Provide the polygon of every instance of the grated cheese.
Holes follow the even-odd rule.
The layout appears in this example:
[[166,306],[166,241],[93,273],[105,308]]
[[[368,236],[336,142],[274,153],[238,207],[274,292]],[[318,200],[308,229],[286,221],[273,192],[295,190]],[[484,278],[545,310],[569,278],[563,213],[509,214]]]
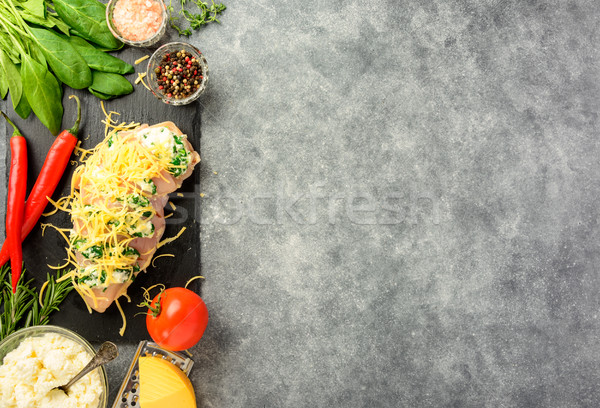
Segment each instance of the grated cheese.
[[43,294],[45,290],[49,283],[49,280],[46,280],[40,289],[39,298],[39,304],[43,309]]
[[136,85],[141,82],[144,87],[150,91],[152,91],[152,89],[148,86],[144,80],[147,74],[146,72],[142,73],[139,73],[137,78],[136,79],[135,83]]
[[136,65],[137,65],[144,61],[150,57],[149,55],[146,55],[138,59],[133,63]]
[[[56,201],[50,200],[54,207],[53,213],[59,210],[69,213],[73,224],[73,229],[58,228],[49,224],[42,225],[42,234],[47,226],[53,227],[67,242],[67,263],[57,268],[73,265],[76,269],[63,276],[61,280],[71,279],[76,290],[82,297],[90,299],[92,308],[97,308],[99,300],[108,299],[100,294],[111,285],[131,282],[139,272],[151,262],[139,260],[148,256],[161,246],[178,238],[184,232],[185,227],[174,237],[159,242],[153,221],[157,213],[153,205],[157,189],[153,180],[171,182],[170,177],[176,177],[186,171],[191,161],[191,154],[183,142],[186,136],[173,133],[166,127],[146,127],[134,122],[118,122],[112,118],[116,112],[107,112],[102,101],[101,105],[105,116],[105,139],[92,150],[79,149],[81,163],[74,172],[70,195]],[[129,244],[139,238],[155,239],[157,244],[142,253]],[[125,285],[115,297],[126,296]],[[122,331],[126,330],[125,315]]]
[[162,254],[157,256],[152,259],[151,265],[154,267],[155,267],[155,263],[154,265],[155,260],[160,258],[163,257],[176,257],[174,256],[176,255],[167,253],[168,254]]
[[195,280],[200,279],[205,279],[204,276],[200,275],[197,275],[197,276],[190,278],[186,283],[184,287],[187,288],[190,283]]
[[158,243],[157,248],[159,248],[171,242],[172,242],[180,237],[186,229],[186,227],[182,227],[178,234],[173,237],[168,238]]
[[120,330],[119,331],[120,336],[123,336],[126,328],[127,320],[124,312],[117,298],[115,301],[115,302],[122,318],[123,322],[123,324]]
[[141,73],[138,73],[138,77],[136,79],[134,83],[137,85],[138,84],[146,77],[147,73],[145,72]]

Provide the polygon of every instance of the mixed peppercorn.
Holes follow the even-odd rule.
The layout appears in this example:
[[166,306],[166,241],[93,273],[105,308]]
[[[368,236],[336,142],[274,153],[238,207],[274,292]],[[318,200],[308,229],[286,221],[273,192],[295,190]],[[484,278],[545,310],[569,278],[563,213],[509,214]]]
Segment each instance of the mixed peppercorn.
[[163,57],[158,67],[154,68],[158,84],[158,88],[166,97],[176,99],[184,99],[190,96],[196,92],[202,83],[204,78],[201,65],[197,59],[190,53],[184,50],[175,53],[166,53]]

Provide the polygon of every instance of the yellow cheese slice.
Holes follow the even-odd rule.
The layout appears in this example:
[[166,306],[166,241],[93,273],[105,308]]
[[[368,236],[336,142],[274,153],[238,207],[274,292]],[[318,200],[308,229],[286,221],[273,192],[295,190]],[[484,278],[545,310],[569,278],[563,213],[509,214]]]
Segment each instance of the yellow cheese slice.
[[159,357],[139,357],[139,378],[140,382],[139,397],[139,403],[141,408],[163,408],[167,407],[188,408],[196,408],[195,394],[190,380],[180,369],[171,363]]

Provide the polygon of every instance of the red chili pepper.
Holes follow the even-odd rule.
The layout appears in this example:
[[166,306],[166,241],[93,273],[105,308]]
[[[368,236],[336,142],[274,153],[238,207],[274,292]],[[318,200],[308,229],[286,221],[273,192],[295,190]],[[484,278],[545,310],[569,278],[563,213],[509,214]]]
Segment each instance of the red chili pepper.
[[[74,126],[70,129],[62,131],[56,138],[47,155],[44,163],[36,181],[29,195],[25,204],[25,211],[21,233],[21,242],[25,239],[37,223],[43,212],[48,202],[47,198],[52,196],[56,187],[62,176],[70,159],[72,153],[78,142],[77,134],[79,127],[81,116],[81,108],[79,99],[73,95],[69,98],[75,98],[77,105],[77,117]],[[8,260],[10,256],[10,249],[5,241],[0,252],[0,266],[4,265]]]
[[10,254],[11,266],[11,280],[13,293],[16,293],[17,284],[21,275],[23,258],[20,235],[24,217],[24,211],[27,183],[27,148],[25,139],[19,130],[4,112],[0,112],[14,129],[10,139],[11,155],[11,163],[9,176],[7,206],[6,211],[6,235]]

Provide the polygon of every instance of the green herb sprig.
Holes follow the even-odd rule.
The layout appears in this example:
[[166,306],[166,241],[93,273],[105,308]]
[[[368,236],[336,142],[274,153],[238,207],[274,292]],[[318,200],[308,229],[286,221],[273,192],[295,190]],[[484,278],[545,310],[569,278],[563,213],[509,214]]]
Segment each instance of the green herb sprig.
[[[180,9],[177,14],[189,22],[190,28],[184,29],[180,26],[177,23],[180,17],[174,16],[174,8],[172,5],[172,0],[170,0],[167,8],[170,13],[170,18],[169,20],[170,26],[178,32],[180,36],[189,36],[192,34],[192,30],[197,30],[204,25],[213,22],[220,23],[217,16],[227,8],[223,3],[216,3],[212,0],[210,5],[207,3],[200,0],[175,0],[180,2]],[[189,2],[194,3],[200,12],[195,14],[186,9],[186,4]]]
[[48,324],[51,313],[59,310],[60,305],[73,287],[70,279],[60,282],[56,282],[65,272],[59,271],[56,276],[47,275],[48,284],[44,292],[42,306],[38,302],[39,293],[34,287],[34,279],[25,280],[25,270],[18,282],[16,293],[13,295],[10,280],[10,267],[6,264],[0,269],[0,341],[18,329],[38,325],[44,325]]

